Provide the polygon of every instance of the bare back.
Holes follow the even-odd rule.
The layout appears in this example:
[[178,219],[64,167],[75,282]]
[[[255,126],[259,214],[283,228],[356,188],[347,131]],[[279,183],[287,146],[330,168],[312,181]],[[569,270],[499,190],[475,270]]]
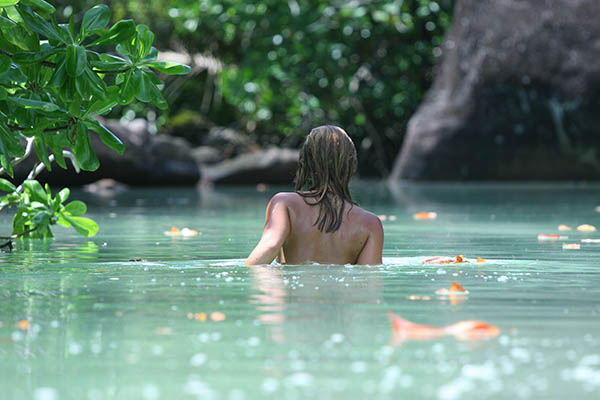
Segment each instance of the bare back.
[[[328,233],[320,231],[315,224],[319,213],[319,206],[308,204],[298,193],[279,193],[278,195],[287,208],[290,226],[289,233],[282,246],[279,257],[280,262],[295,264],[310,262],[337,264],[352,264],[381,263],[381,248],[383,240],[383,233],[379,219],[373,214],[366,211],[357,206],[346,205],[341,226],[337,231]],[[365,254],[361,262],[361,253],[366,250],[374,254]],[[374,249],[365,249],[369,243]],[[375,237],[381,233],[381,240]]]

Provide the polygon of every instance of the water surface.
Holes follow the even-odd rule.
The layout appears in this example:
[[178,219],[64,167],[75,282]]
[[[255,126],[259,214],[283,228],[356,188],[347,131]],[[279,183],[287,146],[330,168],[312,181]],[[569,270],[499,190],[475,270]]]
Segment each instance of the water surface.
[[[384,264],[380,266],[291,265],[247,268],[240,266],[261,235],[266,201],[281,187],[259,192],[254,188],[184,189],[143,189],[101,196],[77,191],[71,196],[87,201],[90,216],[98,221],[102,230],[90,240],[57,226],[54,241],[18,241],[13,253],[0,253],[0,384],[3,399],[293,399],[480,398],[515,399],[559,398],[596,399],[600,390],[600,275],[597,259],[600,244],[581,244],[581,250],[563,250],[562,243],[580,243],[581,238],[600,238],[600,234],[570,231],[566,241],[538,242],[538,233],[557,233],[557,225],[600,224],[600,214],[595,212],[600,193],[599,185],[524,184],[520,185],[405,185],[391,189],[381,184],[358,182],[352,190],[360,205],[388,218],[383,222],[385,231]],[[390,347],[391,327],[385,313],[390,310],[414,322],[441,326],[468,319],[479,319],[500,327],[500,336],[486,341],[459,341],[451,337],[426,341],[409,341]],[[420,264],[429,255],[483,257],[487,262],[436,266]],[[471,292],[458,303],[433,293],[456,280]],[[172,226],[193,228],[202,234],[188,238],[173,238],[163,235]],[[411,217],[417,211],[436,211],[438,219],[418,222]],[[9,218],[3,215],[1,225],[8,234]]]

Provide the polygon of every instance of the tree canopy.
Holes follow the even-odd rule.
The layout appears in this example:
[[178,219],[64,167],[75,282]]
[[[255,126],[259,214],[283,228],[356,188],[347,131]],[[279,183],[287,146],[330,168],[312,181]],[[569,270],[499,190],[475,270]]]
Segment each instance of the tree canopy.
[[[158,52],[153,45],[154,35],[146,25],[137,25],[130,19],[120,20],[110,26],[110,8],[105,5],[97,5],[86,11],[77,23],[72,17],[67,24],[58,24],[54,16],[55,7],[43,0],[0,0],[0,175],[13,176],[13,167],[35,151],[40,161],[23,184],[17,187],[7,179],[0,178],[0,190],[9,193],[0,198],[0,210],[13,206],[17,209],[13,221],[13,236],[51,237],[50,225],[57,223],[69,227],[86,236],[93,236],[98,230],[96,223],[82,216],[86,211],[85,205],[79,201],[64,204],[69,196],[69,189],[63,189],[54,197],[48,187],[43,188],[34,178],[44,167],[51,171],[53,161],[62,168],[67,168],[66,158],[70,159],[76,169],[92,171],[99,167],[99,162],[90,144],[90,132],[99,135],[103,143],[118,152],[123,154],[124,146],[120,139],[94,118],[107,113],[115,106],[128,104],[135,100],[153,104],[160,109],[166,109],[167,103],[160,89],[162,85],[154,71],[169,74],[186,74],[190,67],[174,63],[156,60]],[[102,50],[115,48],[116,52],[106,52]]]
[[[147,23],[158,36],[157,46],[162,50],[175,49],[193,54],[200,53],[217,59],[225,65],[216,76],[206,73],[191,74],[171,98],[170,118],[158,119],[167,126],[190,120],[195,115],[210,123],[236,126],[261,142],[297,146],[311,127],[326,123],[335,123],[344,127],[357,143],[361,172],[382,176],[387,173],[400,146],[407,123],[430,85],[432,67],[443,51],[443,36],[451,21],[453,0],[386,0],[342,1],[264,0],[258,3],[239,0],[108,0],[118,16],[131,15],[138,21]],[[66,1],[56,1],[64,4],[62,10],[77,14],[78,8]],[[149,109],[133,105],[131,109],[139,116],[146,116]]]

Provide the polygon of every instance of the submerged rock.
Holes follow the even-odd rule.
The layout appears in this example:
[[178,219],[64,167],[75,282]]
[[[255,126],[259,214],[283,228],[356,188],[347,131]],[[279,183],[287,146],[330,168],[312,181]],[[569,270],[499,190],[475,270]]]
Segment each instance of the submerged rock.
[[554,0],[532,1],[496,0],[459,0],[456,5],[453,23],[441,47],[443,54],[433,85],[419,109],[410,121],[406,137],[392,174],[393,179],[435,180],[600,179],[599,138],[600,113],[596,110],[600,100],[600,25],[597,20],[600,10],[600,3],[596,0]]

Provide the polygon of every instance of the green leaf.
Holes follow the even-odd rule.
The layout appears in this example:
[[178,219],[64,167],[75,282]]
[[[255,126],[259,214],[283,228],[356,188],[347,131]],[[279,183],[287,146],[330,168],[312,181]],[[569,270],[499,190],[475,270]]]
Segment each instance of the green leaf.
[[11,59],[7,56],[3,54],[0,54],[0,75],[1,75],[9,71],[11,64]]
[[90,115],[92,116],[105,114],[118,104],[117,100],[119,93],[119,88],[116,86],[109,86],[104,94],[104,96],[100,97],[89,106],[85,116]]
[[25,192],[29,195],[32,201],[36,201],[48,206],[48,199],[46,193],[39,182],[35,180],[25,180],[23,184]]
[[142,59],[146,57],[150,53],[154,39],[154,35],[146,25],[141,24],[136,27],[137,37],[135,44],[137,52],[137,58]]
[[53,47],[46,43],[41,46],[40,51],[34,52],[25,52],[14,54],[13,58],[12,58],[15,63],[22,64],[26,64],[37,63],[43,61],[47,59],[53,55],[65,50],[63,49]]
[[21,25],[17,24],[11,20],[4,17],[0,16],[0,28],[3,38],[11,44],[25,51],[38,51],[40,47],[39,40],[36,35],[23,29]]
[[81,75],[84,71],[87,65],[87,57],[84,46],[71,44],[67,46],[66,55],[66,68],[67,74],[71,77],[77,77]]
[[8,97],[7,99],[11,102],[17,105],[26,109],[34,109],[47,112],[51,112],[59,110],[64,111],[60,107],[53,103],[37,100],[27,99],[16,97]]
[[114,150],[120,154],[123,154],[125,150],[125,146],[121,140],[103,125],[94,119],[86,121],[86,124],[93,130],[100,135],[100,139],[105,145]]
[[94,236],[98,232],[99,228],[96,222],[88,218],[75,216],[71,216],[61,213],[61,215],[67,222],[71,224],[78,233],[83,236],[90,237]]
[[87,127],[82,121],[78,121],[76,131],[76,141],[73,150],[77,159],[80,164],[82,169],[88,171],[95,171],[99,166],[99,162],[91,146],[89,134]]
[[155,62],[148,62],[144,64],[146,66],[150,68],[155,69],[159,71],[168,75],[183,75],[189,73],[190,67],[186,65],[168,61],[157,61]]
[[154,47],[152,46],[148,54],[141,60],[143,63],[155,61],[158,56],[158,50]]
[[136,87],[132,71],[128,71],[124,76],[124,81],[121,87],[118,99],[119,104],[124,105],[129,104],[134,98],[136,94]]
[[67,167],[63,154],[63,148],[66,144],[67,140],[66,139],[65,133],[64,131],[57,134],[47,134],[46,141],[51,150],[55,157],[55,161],[61,168],[66,169]]
[[90,68],[86,66],[84,73],[84,77],[87,81],[88,85],[93,92],[97,96],[104,96],[107,89],[106,85],[103,80],[99,77],[97,73],[93,72]]
[[57,219],[57,223],[62,226],[67,228],[72,226],[71,225],[61,214],[59,214]]
[[127,60],[121,57],[111,55],[107,54],[100,54],[100,61],[93,61],[89,63],[94,67],[102,71],[116,71],[125,69],[131,67],[131,63]]
[[66,70],[65,61],[62,61],[59,66],[55,69],[54,73],[50,79],[49,83],[47,84],[51,87],[62,87],[64,84],[66,80]]
[[154,84],[150,86],[152,101],[156,106],[158,108],[162,110],[167,110],[168,106],[167,102],[159,88],[155,85]]
[[37,8],[41,11],[46,14],[54,14],[56,11],[55,7],[49,3],[43,0],[21,0],[21,3],[24,4]]
[[23,19],[18,10],[16,6],[9,6],[11,7],[6,7],[4,10],[8,18],[18,24],[22,24],[24,23]]
[[51,161],[50,163],[43,132],[35,137],[34,142],[34,146],[39,159],[40,159],[49,171],[51,171]]
[[27,28],[43,36],[48,39],[67,44],[67,41],[62,36],[59,32],[54,25],[48,22],[38,14],[33,11],[27,10],[27,8],[19,8],[19,10]]
[[135,97],[139,100],[143,102],[149,102],[153,99],[152,95],[152,91],[151,87],[153,84],[147,76],[147,73],[143,72],[138,69],[133,74],[134,85],[136,90],[136,94]]
[[12,192],[16,191],[16,187],[9,181],[5,179],[1,178],[0,179],[0,189],[1,191]]
[[93,34],[94,33],[101,36],[89,45],[91,46],[104,45],[112,45],[117,44],[127,39],[132,37],[136,32],[136,28],[135,24],[133,20],[121,20],[112,26],[108,31],[102,30],[94,30]]
[[69,213],[71,217],[72,216],[80,216],[86,213],[87,209],[87,208],[86,204],[81,201],[77,200],[76,200],[67,204],[64,208],[65,212]]
[[0,0],[0,8],[2,8],[12,6],[18,4],[20,0]]
[[5,141],[4,135],[0,135],[0,166],[8,173],[10,177],[14,177],[13,173],[13,169],[11,161],[11,156],[7,147]]
[[87,34],[87,33],[97,29],[104,29],[110,20],[110,10],[108,6],[101,4],[103,5],[97,5],[88,10],[84,15],[81,27],[81,36],[83,40]]
[[64,188],[60,191],[59,191],[58,195],[61,199],[62,202],[65,202],[69,197],[70,193],[70,189],[68,188]]

